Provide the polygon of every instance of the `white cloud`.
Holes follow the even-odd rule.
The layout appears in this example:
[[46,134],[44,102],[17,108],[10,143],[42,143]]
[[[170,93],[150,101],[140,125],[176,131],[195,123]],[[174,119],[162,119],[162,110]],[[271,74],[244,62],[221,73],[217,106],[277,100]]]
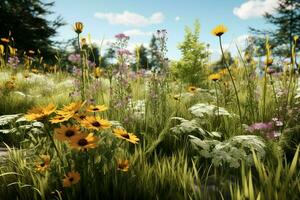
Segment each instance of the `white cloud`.
[[132,36],[150,36],[154,33],[150,32],[144,32],[138,29],[130,29],[132,30],[128,30],[123,32],[125,35]]
[[180,19],[179,15],[178,17],[177,15],[174,20],[177,21],[181,20]]
[[130,11],[125,11],[122,13],[109,13],[97,12],[93,15],[97,18],[101,19],[106,20],[111,24],[117,24],[133,26],[145,26],[153,24],[157,24],[162,23],[165,17],[164,17],[163,13],[159,12],[153,13],[150,17],[146,17],[137,13],[129,12]]
[[249,0],[247,1],[238,7],[236,7],[233,9],[233,13],[240,18],[245,20],[246,19],[263,16],[266,12],[270,13],[274,13],[275,11],[275,9],[278,5],[278,0]]

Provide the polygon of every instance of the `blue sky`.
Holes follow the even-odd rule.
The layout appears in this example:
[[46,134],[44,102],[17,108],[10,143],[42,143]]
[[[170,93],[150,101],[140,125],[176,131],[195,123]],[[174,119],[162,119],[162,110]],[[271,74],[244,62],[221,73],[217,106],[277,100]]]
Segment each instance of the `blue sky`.
[[217,57],[219,52],[218,47],[217,38],[211,35],[211,30],[217,25],[222,23],[228,27],[229,31],[223,37],[225,47],[234,52],[234,40],[242,46],[245,37],[248,33],[249,27],[264,28],[268,27],[261,16],[265,12],[273,12],[278,0],[218,0],[214,1],[210,0],[56,0],[55,5],[52,9],[56,15],[61,15],[64,19],[67,25],[58,30],[58,36],[54,39],[61,40],[69,39],[75,36],[72,28],[73,22],[80,21],[85,24],[83,35],[90,33],[95,43],[99,43],[104,38],[106,44],[113,39],[115,35],[122,32],[130,36],[130,43],[129,48],[133,48],[137,44],[143,43],[147,46],[151,38],[150,34],[154,32],[158,29],[166,29],[168,33],[168,57],[172,59],[180,59],[180,52],[177,48],[179,42],[183,40],[185,26],[193,26],[194,20],[199,19],[201,27],[200,40],[210,45],[213,57]]

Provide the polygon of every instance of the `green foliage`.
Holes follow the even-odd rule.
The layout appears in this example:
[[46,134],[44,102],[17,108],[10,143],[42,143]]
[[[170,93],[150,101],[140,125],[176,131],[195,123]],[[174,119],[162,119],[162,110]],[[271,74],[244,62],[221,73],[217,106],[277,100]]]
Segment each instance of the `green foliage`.
[[181,52],[182,57],[179,61],[174,63],[172,67],[172,70],[175,76],[177,77],[185,83],[192,85],[204,87],[205,85],[205,81],[207,78],[207,73],[208,51],[205,43],[200,42],[199,36],[200,32],[200,26],[199,21],[195,21],[194,30],[192,30],[188,27],[186,27],[185,32],[185,36],[184,41],[180,43],[178,47]]
[[53,48],[54,42],[51,37],[55,36],[57,29],[64,24],[59,16],[54,21],[50,21],[45,19],[46,16],[52,14],[52,12],[48,10],[55,4],[53,3],[46,3],[40,0],[4,0],[0,2],[0,21],[1,25],[0,30],[0,38],[4,37],[9,38],[14,37],[14,42],[10,44],[16,47],[21,54],[25,51],[32,50],[36,51],[39,49],[44,59],[49,60],[49,59],[54,60],[55,51]]
[[[300,13],[300,4],[298,0],[278,0],[279,5],[274,13],[275,14],[265,13],[264,17],[267,23],[274,25],[275,29],[262,30],[258,30],[254,28],[249,28],[252,32],[261,37],[261,38],[258,37],[255,41],[260,48],[258,49],[262,55],[265,55],[264,50],[265,39],[265,35],[268,35],[270,38],[270,43],[274,54],[281,56],[285,58],[289,57],[291,58],[293,39],[294,36],[300,36],[300,19],[299,21]],[[296,45],[297,51],[300,48],[298,39],[298,45]]]
[[195,147],[199,155],[205,158],[210,158],[215,166],[222,166],[227,164],[231,167],[235,168],[239,168],[242,160],[249,165],[253,164],[251,149],[254,149],[257,153],[259,160],[265,156],[265,144],[262,139],[257,136],[251,135],[245,135],[235,136],[229,139],[222,142],[215,140],[208,139],[202,140],[194,136],[190,135],[191,142]]

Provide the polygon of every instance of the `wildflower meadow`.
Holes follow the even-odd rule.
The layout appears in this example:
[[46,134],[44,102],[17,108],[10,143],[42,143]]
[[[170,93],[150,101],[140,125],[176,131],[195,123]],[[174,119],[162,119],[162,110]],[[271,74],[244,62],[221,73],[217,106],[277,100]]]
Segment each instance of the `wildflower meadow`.
[[[237,30],[221,20],[208,31],[200,29],[201,20],[192,19],[194,24],[186,26],[183,37],[176,47],[182,55],[176,59],[169,58],[172,38],[176,33],[163,27],[146,35],[149,45],[136,45],[131,49],[131,40],[142,33],[116,32],[108,43],[105,39],[98,38],[89,32],[92,27],[90,23],[75,19],[68,25],[71,39],[63,46],[47,40],[64,23],[59,20],[48,30],[39,17],[48,11],[53,4],[38,0],[24,1],[20,7],[21,1],[0,1],[0,27],[0,91],[0,200],[71,199],[130,199],[143,200],[166,199],[183,200],[188,199],[295,200],[300,198],[300,100],[299,31],[300,2],[292,0],[278,0],[274,12],[265,14],[266,19],[285,20],[284,16],[288,11],[299,18],[288,22],[294,26],[274,24],[280,32],[246,36],[246,47],[234,42],[232,52],[227,48],[226,37]],[[217,56],[213,59],[211,47],[200,37],[200,33],[211,38]],[[143,21],[144,25],[158,22],[159,12]],[[5,13],[18,19],[18,23],[6,22]],[[29,14],[21,17],[23,12],[35,10],[30,21]],[[105,19],[115,15],[98,13],[98,17]],[[28,36],[26,28],[32,27]],[[180,23],[180,18],[176,17],[174,21]],[[115,27],[116,21],[110,21]],[[217,2],[209,2],[217,6]],[[288,38],[281,41],[288,34]]]

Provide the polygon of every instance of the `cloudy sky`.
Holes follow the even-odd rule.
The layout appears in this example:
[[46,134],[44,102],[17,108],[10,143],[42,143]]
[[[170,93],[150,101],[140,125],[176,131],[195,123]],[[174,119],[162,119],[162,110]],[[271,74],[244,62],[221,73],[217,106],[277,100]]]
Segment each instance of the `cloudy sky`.
[[152,34],[158,29],[166,29],[168,33],[168,57],[172,59],[176,59],[180,58],[180,52],[177,48],[179,42],[183,40],[185,26],[192,26],[195,20],[199,19],[201,26],[200,40],[209,44],[213,53],[213,57],[217,57],[219,52],[217,38],[211,35],[211,30],[217,25],[222,23],[228,27],[229,31],[224,36],[225,47],[234,52],[236,43],[243,46],[244,40],[248,34],[249,27],[254,27],[259,29],[271,27],[266,24],[262,17],[265,12],[273,13],[276,7],[278,0],[176,0],[56,0],[55,7],[51,10],[60,15],[65,19],[67,25],[58,30],[59,34],[56,39],[61,40],[69,39],[75,36],[72,28],[73,22],[80,21],[85,24],[83,35],[90,33],[94,43],[99,43],[104,38],[104,46],[112,40],[117,33],[124,33],[130,36],[130,40],[129,49],[133,49],[137,44],[142,44],[148,45]]

